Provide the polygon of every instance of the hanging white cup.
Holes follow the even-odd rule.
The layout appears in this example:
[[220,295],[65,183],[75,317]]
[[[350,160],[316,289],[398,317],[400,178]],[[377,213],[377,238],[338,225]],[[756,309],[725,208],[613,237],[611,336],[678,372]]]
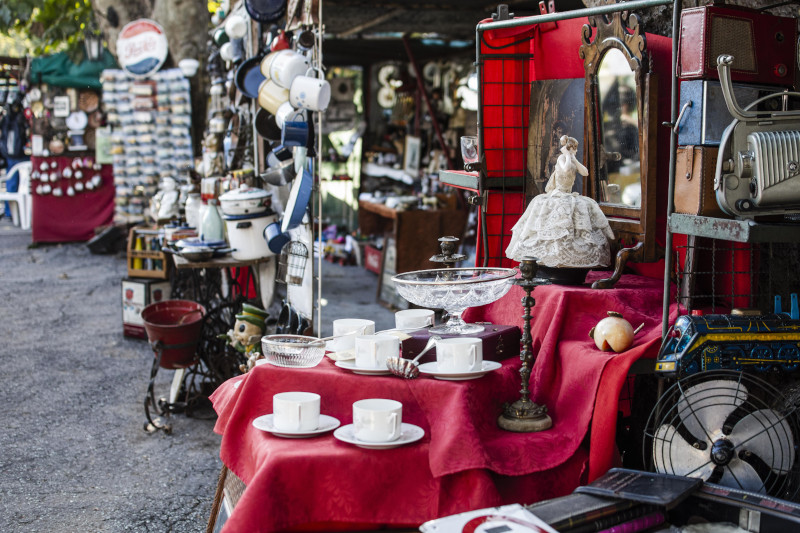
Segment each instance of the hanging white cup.
[[275,117],[278,127],[283,128],[284,123],[290,121],[307,121],[307,111],[304,109],[297,109],[288,101],[280,105],[275,114]]
[[310,65],[307,57],[290,49],[286,49],[276,53],[269,66],[269,77],[280,86],[287,89],[291,88],[292,83],[294,79],[307,73]]
[[293,81],[289,93],[289,100],[295,108],[301,108],[313,111],[325,111],[330,103],[331,95],[331,88],[329,83],[325,79],[309,76],[315,72],[314,69],[310,69],[305,75],[297,76]]

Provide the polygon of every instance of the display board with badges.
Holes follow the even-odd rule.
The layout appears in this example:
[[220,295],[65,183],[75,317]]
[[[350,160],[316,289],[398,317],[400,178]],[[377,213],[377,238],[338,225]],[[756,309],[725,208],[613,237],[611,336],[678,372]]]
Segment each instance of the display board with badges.
[[157,191],[159,180],[166,177],[176,177],[187,168],[193,167],[190,85],[179,69],[168,69],[156,73],[147,78],[135,78],[123,70],[104,70],[101,79],[103,86],[103,103],[107,113],[107,120],[112,129],[109,144],[113,162],[116,192],[115,223],[137,223],[143,221],[151,198]]

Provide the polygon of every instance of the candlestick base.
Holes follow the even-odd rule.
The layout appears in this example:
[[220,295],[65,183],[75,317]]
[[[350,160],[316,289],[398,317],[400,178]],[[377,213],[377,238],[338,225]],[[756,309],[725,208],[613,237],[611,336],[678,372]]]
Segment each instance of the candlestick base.
[[547,406],[541,406],[529,400],[524,400],[520,399],[513,403],[505,405],[503,413],[498,418],[498,423],[499,427],[507,431],[520,432],[536,432],[549,429],[552,425],[552,419],[547,413]]

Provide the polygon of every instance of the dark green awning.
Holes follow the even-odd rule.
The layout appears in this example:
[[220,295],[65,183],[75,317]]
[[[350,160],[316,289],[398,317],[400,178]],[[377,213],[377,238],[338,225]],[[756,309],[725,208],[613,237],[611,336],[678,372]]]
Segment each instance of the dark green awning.
[[98,61],[89,61],[85,59],[79,64],[73,63],[65,52],[34,58],[31,63],[31,83],[36,84],[46,83],[54,86],[101,90],[100,74],[105,69],[118,68],[115,59],[108,50],[104,49],[103,58]]

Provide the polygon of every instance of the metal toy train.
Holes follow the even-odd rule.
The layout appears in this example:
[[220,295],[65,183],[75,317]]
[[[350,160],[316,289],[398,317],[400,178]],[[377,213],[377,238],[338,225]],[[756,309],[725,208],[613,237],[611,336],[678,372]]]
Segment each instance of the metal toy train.
[[790,313],[780,312],[780,298],[776,297],[776,312],[756,315],[716,314],[693,316],[685,315],[678,318],[665,337],[657,359],[656,372],[666,377],[682,377],[706,370],[729,370],[762,372],[773,371],[793,372],[800,369],[800,318],[797,306],[797,295],[792,293],[792,307]]

